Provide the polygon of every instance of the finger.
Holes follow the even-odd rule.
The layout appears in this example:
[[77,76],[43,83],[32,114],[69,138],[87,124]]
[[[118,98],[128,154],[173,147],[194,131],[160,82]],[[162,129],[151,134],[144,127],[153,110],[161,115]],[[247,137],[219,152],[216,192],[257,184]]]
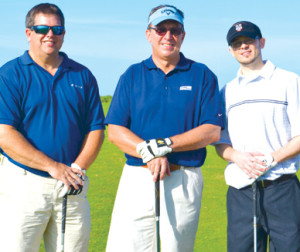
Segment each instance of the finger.
[[166,167],[167,167],[166,173],[168,177],[169,176],[171,175],[170,166],[168,162]]

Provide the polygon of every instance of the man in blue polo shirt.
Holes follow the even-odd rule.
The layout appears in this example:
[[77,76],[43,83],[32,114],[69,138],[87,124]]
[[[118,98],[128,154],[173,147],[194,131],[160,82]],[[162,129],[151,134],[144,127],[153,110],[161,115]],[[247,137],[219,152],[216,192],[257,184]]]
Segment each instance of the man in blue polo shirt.
[[127,161],[124,167],[115,202],[107,245],[107,252],[120,251],[154,251],[156,247],[155,230],[154,197],[154,185],[153,181],[160,180],[161,188],[160,202],[161,206],[160,230],[162,251],[193,251],[195,237],[199,219],[203,181],[200,168],[203,164],[206,156],[206,146],[218,139],[222,125],[219,94],[217,78],[205,65],[189,60],[179,51],[185,36],[183,21],[183,13],[173,6],[162,5],[153,9],[150,13],[146,36],[152,47],[152,56],[138,64],[133,65],[121,76],[117,87],[106,119],[109,139],[126,153]]
[[1,181],[0,186],[0,251],[26,252],[39,251],[40,243],[43,236],[46,251],[59,251],[62,216],[62,195],[69,193],[67,208],[65,243],[65,250],[82,252],[88,249],[90,226],[90,215],[89,204],[87,200],[88,180],[85,171],[95,159],[103,142],[104,117],[97,84],[95,78],[87,68],[68,58],[66,54],[59,52],[62,45],[65,33],[63,12],[55,5],[51,4],[40,4],[31,8],[26,17],[26,35],[29,42],[29,50],[19,57],[2,66],[0,70],[0,147],[3,155],[0,166]]

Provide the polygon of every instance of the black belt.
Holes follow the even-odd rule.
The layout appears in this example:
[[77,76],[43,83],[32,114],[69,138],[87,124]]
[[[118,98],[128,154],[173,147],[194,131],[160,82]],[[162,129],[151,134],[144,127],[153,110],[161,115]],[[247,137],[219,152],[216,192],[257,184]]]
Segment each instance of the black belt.
[[266,188],[272,185],[278,184],[282,182],[290,179],[294,177],[295,176],[297,175],[294,174],[285,174],[287,175],[283,175],[277,179],[273,180],[261,180],[256,182],[257,186],[257,187],[262,188]]

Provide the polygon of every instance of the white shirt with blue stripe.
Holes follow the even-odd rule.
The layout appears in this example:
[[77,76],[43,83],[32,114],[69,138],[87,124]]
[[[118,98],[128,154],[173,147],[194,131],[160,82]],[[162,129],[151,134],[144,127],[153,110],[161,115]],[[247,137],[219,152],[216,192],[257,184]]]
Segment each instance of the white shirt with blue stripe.
[[[223,107],[226,117],[226,128],[222,131],[219,143],[226,143],[232,145],[235,150],[242,152],[251,152],[258,151],[264,153],[270,153],[279,149],[290,141],[294,137],[300,135],[300,85],[299,76],[291,72],[286,71],[276,67],[269,61],[266,61],[264,67],[259,71],[250,76],[242,76],[239,70],[237,77],[226,85],[222,90],[223,103]],[[227,166],[225,172],[225,179],[227,184],[238,189],[250,185],[253,181],[234,163],[230,162]],[[295,173],[299,168],[299,155],[280,163],[260,178],[263,179],[273,180],[278,178],[282,175]]]

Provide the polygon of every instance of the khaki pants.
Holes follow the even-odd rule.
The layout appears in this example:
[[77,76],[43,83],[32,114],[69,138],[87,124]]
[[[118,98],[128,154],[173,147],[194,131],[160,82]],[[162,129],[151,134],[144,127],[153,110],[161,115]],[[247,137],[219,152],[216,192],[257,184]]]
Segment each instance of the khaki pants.
[[[132,252],[151,252],[156,251],[156,230],[155,207],[155,194],[153,178],[149,170],[142,167],[125,165],[120,182],[114,206],[106,250],[108,252],[117,252],[121,251]],[[161,249],[164,252],[193,252],[195,237],[198,226],[203,185],[202,173],[200,168],[188,168],[171,172],[171,176],[166,178],[160,182],[160,227]]]
[[[44,243],[47,252],[61,251],[61,240],[62,198],[57,197],[61,188],[57,188],[58,180],[51,178],[42,177],[31,173],[13,164],[5,157],[0,166],[0,251],[7,252],[38,252],[42,238],[44,237]],[[85,181],[84,189],[79,195],[73,196],[68,196],[66,224],[65,239],[65,252],[84,252],[88,250],[88,245],[90,229],[90,213],[89,204],[86,196],[88,188],[88,179],[86,176]]]

